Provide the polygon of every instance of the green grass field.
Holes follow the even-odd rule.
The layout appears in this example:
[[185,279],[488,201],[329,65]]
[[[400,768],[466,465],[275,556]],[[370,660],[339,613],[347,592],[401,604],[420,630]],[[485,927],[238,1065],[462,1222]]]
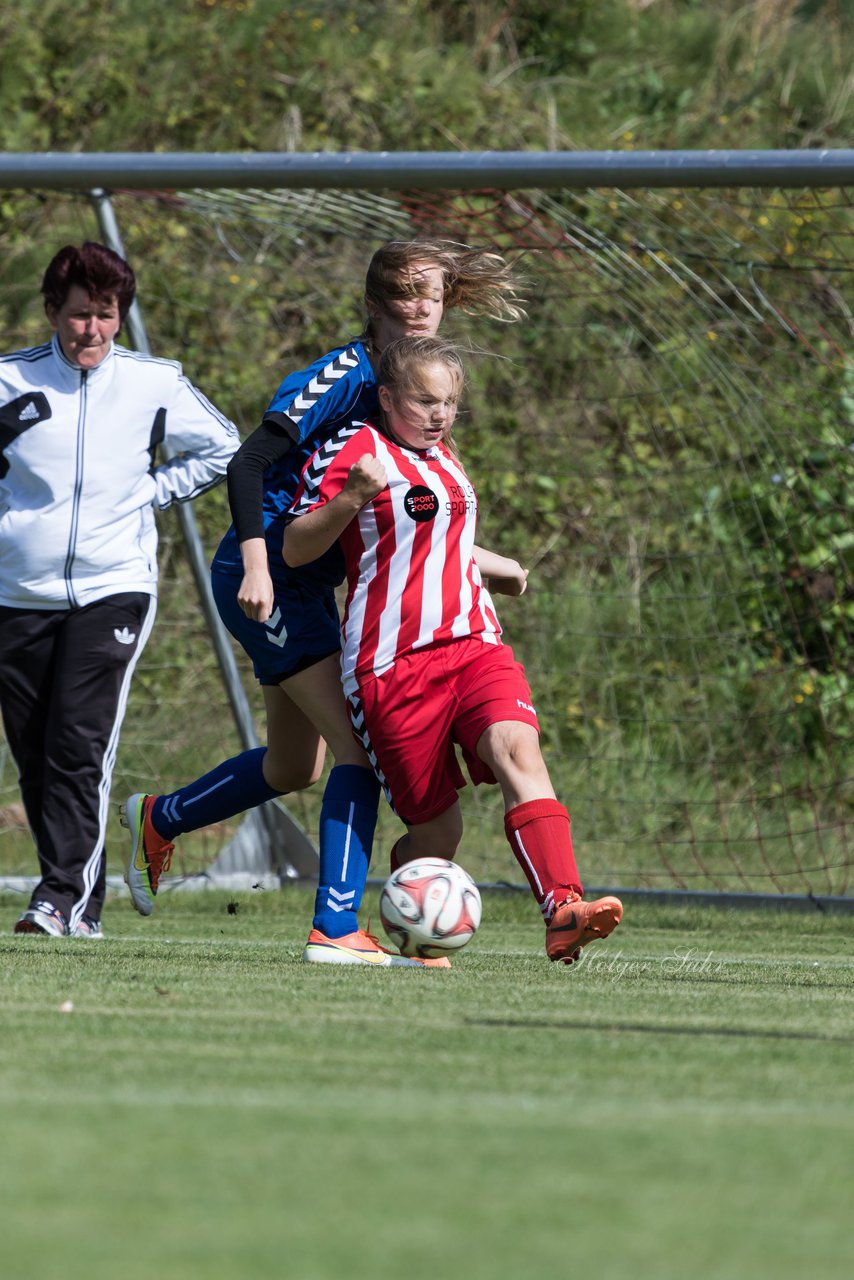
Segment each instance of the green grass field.
[[0,1121],[2,1125],[0,1270],[5,1278],[62,1275],[72,1280],[292,1280],[505,1280],[574,1275],[641,1280],[784,1280],[809,1274],[832,1280],[850,1275],[854,1132],[854,959],[851,917],[630,906],[620,931],[572,970],[546,962],[535,907],[522,895],[486,897],[484,926],[450,972],[318,968],[300,964],[311,898],[298,888],[277,894],[171,893],[146,922],[123,899],[107,907],[104,943],[11,936],[21,899],[1,898]]

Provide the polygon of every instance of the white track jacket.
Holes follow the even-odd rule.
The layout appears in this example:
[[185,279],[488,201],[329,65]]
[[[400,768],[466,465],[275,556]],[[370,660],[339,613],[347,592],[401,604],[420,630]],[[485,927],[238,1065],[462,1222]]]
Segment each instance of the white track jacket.
[[[55,334],[49,343],[0,357],[0,606],[35,609],[63,609],[84,605],[112,594],[133,591],[157,594],[157,532],[153,509],[193,499],[221,481],[240,440],[237,429],[188,381],[178,363],[134,352],[114,344],[98,366],[86,371],[67,361]],[[162,445],[166,462],[155,466],[155,450]]]

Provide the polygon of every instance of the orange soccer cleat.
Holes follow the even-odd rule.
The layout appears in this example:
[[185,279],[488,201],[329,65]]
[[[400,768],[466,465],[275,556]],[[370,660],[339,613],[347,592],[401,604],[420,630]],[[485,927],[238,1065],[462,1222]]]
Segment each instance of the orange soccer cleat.
[[339,938],[330,938],[319,930],[312,929],[303,953],[303,960],[310,963],[372,965],[378,967],[416,967],[451,968],[448,958],[424,959],[406,957],[382,947],[375,936],[361,929]]
[[622,904],[618,898],[610,895],[587,903],[579,896],[571,896],[558,906],[546,928],[546,949],[549,960],[570,964],[579,959],[583,947],[596,940],[608,937],[621,921],[623,910]]

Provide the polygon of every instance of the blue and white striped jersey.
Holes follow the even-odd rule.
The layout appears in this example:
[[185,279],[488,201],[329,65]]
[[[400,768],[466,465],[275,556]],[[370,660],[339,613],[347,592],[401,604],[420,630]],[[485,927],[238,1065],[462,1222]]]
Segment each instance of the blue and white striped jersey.
[[274,578],[286,574],[309,579],[318,584],[335,585],[343,579],[343,561],[336,545],[315,563],[299,571],[285,568],[281,553],[285,517],[295,495],[304,465],[316,450],[340,429],[355,420],[376,419],[379,407],[375,374],[363,341],[355,339],[328,352],[305,369],[287,375],[273,397],[259,429],[245,441],[229,468],[229,495],[234,523],[217,549],[217,562],[237,568],[241,565],[239,545],[244,539],[265,536]]

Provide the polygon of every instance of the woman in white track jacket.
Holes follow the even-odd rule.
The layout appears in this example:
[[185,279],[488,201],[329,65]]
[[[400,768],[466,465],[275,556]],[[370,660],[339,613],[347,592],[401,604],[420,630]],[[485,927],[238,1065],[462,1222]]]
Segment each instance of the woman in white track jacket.
[[[237,430],[184,376],[179,364],[129,351],[114,342],[133,300],[136,280],[127,262],[104,246],[89,242],[63,248],[49,264],[41,287],[54,337],[46,344],[0,357],[0,702],[7,739],[18,768],[22,797],[39,857],[41,879],[14,932],[99,937],[105,882],[104,846],[110,781],[132,674],[154,622],[157,585],[157,533],[154,510],[194,498],[221,481],[239,442]],[[154,464],[160,446],[167,461]]]

